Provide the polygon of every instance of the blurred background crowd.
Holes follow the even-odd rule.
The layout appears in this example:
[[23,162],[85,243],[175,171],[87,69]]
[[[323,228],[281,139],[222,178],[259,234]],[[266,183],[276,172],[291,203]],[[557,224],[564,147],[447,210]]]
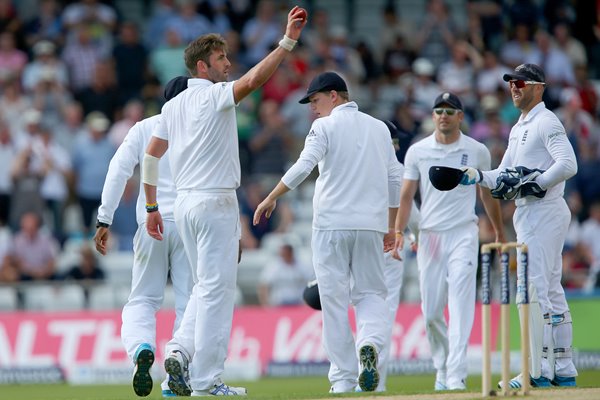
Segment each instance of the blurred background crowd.
[[[246,262],[242,260],[240,279],[251,277],[240,303],[289,304],[301,299],[273,293],[281,281],[297,294],[311,276],[310,253],[311,181],[284,199],[273,219],[252,227],[250,221],[255,207],[299,154],[313,119],[309,107],[297,104],[314,74],[334,69],[348,81],[351,97],[363,111],[394,123],[399,129],[398,156],[401,161],[409,145],[434,130],[430,114],[434,98],[442,91],[451,91],[462,97],[466,115],[463,132],[486,144],[492,153],[493,168],[501,161],[510,129],[519,116],[502,75],[523,62],[536,63],[544,68],[548,84],[544,101],[562,120],[578,158],[579,173],[567,183],[566,198],[574,216],[564,253],[564,285],[572,293],[593,293],[600,264],[600,102],[600,1],[552,0],[306,0],[297,2],[269,0],[78,0],[0,0],[0,281],[7,287],[19,282],[74,279],[82,281],[109,279],[102,269],[115,267],[97,258],[89,243],[109,161],[135,122],[160,112],[163,86],[173,77],[187,74],[183,60],[184,47],[198,35],[218,31],[229,43],[230,79],[236,79],[264,57],[282,37],[289,8],[296,3],[308,9],[309,23],[298,46],[263,88],[241,103],[237,111],[243,179],[239,194]],[[113,253],[130,253],[136,228],[135,205],[139,184],[139,174],[130,180],[111,227]],[[493,232],[484,213],[480,213],[480,242],[493,241]],[[417,280],[406,279],[403,300],[418,301]],[[509,239],[515,238],[512,226],[513,202],[502,202]],[[254,259],[252,274],[241,270]],[[406,270],[414,270],[409,254]]]

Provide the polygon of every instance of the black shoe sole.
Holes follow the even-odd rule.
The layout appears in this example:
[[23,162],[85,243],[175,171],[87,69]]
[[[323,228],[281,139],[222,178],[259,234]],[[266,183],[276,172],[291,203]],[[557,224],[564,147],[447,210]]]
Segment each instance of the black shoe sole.
[[136,395],[142,397],[146,397],[151,393],[153,386],[152,378],[149,371],[154,362],[154,353],[148,349],[144,349],[138,354],[136,360],[136,370],[134,374],[132,383],[133,389]]
[[377,350],[371,345],[363,345],[359,351],[359,357],[362,370],[359,376],[358,382],[361,389],[366,392],[376,391],[380,378],[377,369]]
[[168,385],[171,390],[178,396],[191,396],[191,390],[185,382],[182,369],[180,364],[177,360],[167,358],[164,363],[165,371],[169,374]]

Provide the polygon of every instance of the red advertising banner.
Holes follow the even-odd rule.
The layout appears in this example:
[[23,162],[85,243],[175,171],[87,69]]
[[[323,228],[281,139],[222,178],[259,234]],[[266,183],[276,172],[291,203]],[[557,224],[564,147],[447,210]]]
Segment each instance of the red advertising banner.
[[[26,312],[0,313],[0,369],[58,366],[63,370],[68,380],[80,382],[109,381],[119,381],[129,378],[132,365],[123,348],[120,338],[121,315],[119,311],[103,312],[35,313]],[[304,306],[275,308],[246,307],[235,310],[227,365],[254,365],[263,374],[270,363],[321,363],[327,361],[321,343],[321,313]],[[414,360],[429,359],[430,353],[425,334],[423,318],[418,305],[401,305],[398,311],[392,339],[391,359]],[[174,313],[171,309],[157,313],[157,360],[162,360],[164,346],[171,336]],[[481,339],[480,309],[478,306],[468,351],[480,354]],[[498,308],[492,307],[492,345],[496,342]]]

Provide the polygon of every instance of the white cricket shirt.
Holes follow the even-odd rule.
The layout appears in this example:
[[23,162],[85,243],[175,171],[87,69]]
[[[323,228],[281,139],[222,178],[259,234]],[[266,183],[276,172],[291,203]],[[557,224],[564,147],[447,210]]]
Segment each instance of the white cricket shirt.
[[292,190],[303,181],[317,164],[319,172],[313,199],[313,230],[370,230],[388,233],[388,208],[398,206],[399,191],[402,178],[400,164],[396,158],[388,128],[383,122],[359,111],[356,102],[348,102],[334,108],[329,116],[320,118],[314,121],[305,141],[305,146],[297,161],[282,178],[282,182]]
[[468,223],[478,221],[475,211],[476,195],[476,185],[465,186],[460,185],[449,191],[440,191],[433,187],[429,179],[429,170],[431,166],[445,166],[457,168],[468,166],[488,171],[491,167],[491,158],[489,150],[481,143],[461,133],[458,141],[447,145],[437,142],[434,133],[410,146],[405,157],[404,180],[418,180],[421,197],[420,216],[420,230],[446,231]]
[[[114,213],[118,206],[128,179],[133,175],[136,166],[142,163],[146,148],[152,136],[152,132],[159,123],[161,116],[157,115],[138,122],[130,129],[123,142],[117,150],[110,163],[102,192],[101,204],[98,210],[98,220],[105,223],[112,224]],[[170,151],[168,150],[159,162],[158,186],[157,191],[157,200],[163,220],[174,221],[173,210],[176,194],[175,187],[171,175],[168,159]],[[138,225],[146,223],[145,198],[142,180],[136,205],[136,218]]]
[[546,171],[535,180],[543,188],[547,188],[547,193],[543,199],[532,196],[517,199],[514,203],[518,206],[541,200],[549,200],[564,196],[565,180],[576,174],[577,170],[577,164],[574,151],[567,137],[564,127],[556,115],[545,107],[545,103],[539,102],[525,117],[521,116],[510,132],[508,147],[498,168],[494,170],[483,173],[482,185],[491,188],[496,188],[496,180],[500,173],[507,168],[518,166],[523,166],[531,169],[536,168]]
[[214,84],[206,79],[188,79],[188,88],[163,106],[161,122],[154,131],[154,136],[169,141],[170,165],[177,191],[192,190],[218,190],[229,189],[234,190],[239,187],[241,175],[238,148],[237,127],[233,89],[233,82],[221,82]]

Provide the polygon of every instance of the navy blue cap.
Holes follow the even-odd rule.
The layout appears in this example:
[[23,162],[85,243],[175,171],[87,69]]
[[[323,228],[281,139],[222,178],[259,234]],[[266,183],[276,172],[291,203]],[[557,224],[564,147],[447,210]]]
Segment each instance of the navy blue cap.
[[309,97],[317,93],[331,90],[342,91],[348,91],[347,86],[345,82],[337,73],[333,72],[324,72],[313,79],[310,84],[306,95],[298,102],[302,104],[306,104],[310,102]]
[[437,97],[434,102],[433,108],[436,108],[443,104],[445,104],[455,109],[459,110],[463,109],[462,103],[458,96],[450,92],[444,92]]
[[172,79],[166,84],[164,91],[164,98],[168,101],[175,97],[180,93],[185,90],[188,86],[188,77],[184,76],[179,76]]
[[545,83],[545,74],[541,67],[535,64],[522,64],[516,67],[513,73],[503,75],[503,80],[507,82],[511,80],[536,81],[535,82]]

